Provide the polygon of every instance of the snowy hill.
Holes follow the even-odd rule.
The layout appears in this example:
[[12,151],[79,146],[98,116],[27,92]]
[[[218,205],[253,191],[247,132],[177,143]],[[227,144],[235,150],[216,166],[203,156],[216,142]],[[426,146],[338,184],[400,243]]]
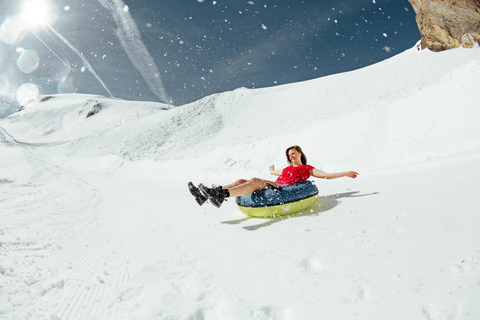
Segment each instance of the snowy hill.
[[[476,92],[480,78],[480,48],[435,53],[413,49],[375,65],[355,71],[294,84],[255,90],[241,89],[211,96],[176,109],[157,103],[127,101],[88,95],[46,95],[0,122],[0,288],[0,318],[103,319],[478,319],[480,312],[480,219],[477,201],[480,157],[480,111]],[[267,220],[246,218],[230,200],[219,210],[207,204],[199,208],[186,189],[186,181],[222,184],[254,176],[270,179],[267,168],[273,163],[278,169],[286,165],[284,150],[295,143],[303,148],[311,165],[328,172],[351,170],[360,172],[359,179],[316,181],[321,195],[312,210],[288,217]]]

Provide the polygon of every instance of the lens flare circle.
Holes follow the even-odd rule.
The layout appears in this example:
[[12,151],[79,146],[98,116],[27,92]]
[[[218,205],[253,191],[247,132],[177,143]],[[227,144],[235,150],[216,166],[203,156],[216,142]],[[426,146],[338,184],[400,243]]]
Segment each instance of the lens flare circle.
[[22,26],[23,24],[21,20],[17,18],[7,18],[4,23],[0,27],[0,40],[4,43],[10,45],[16,45],[23,41],[26,35],[28,30]]
[[70,77],[66,77],[62,79],[57,83],[57,92],[58,94],[75,92],[75,89],[73,85],[73,79]]
[[39,91],[38,87],[34,84],[30,83],[25,83],[20,86],[17,91],[16,98],[19,104],[22,106],[26,105],[27,103],[36,99],[39,97]]
[[64,60],[63,63],[60,61],[50,61],[46,66],[47,71],[51,79],[59,81],[69,76],[72,70],[72,68],[71,64],[68,60]]
[[17,60],[17,66],[23,73],[28,74],[34,72],[38,68],[40,61],[40,60],[39,56],[37,52],[33,50],[23,50]]

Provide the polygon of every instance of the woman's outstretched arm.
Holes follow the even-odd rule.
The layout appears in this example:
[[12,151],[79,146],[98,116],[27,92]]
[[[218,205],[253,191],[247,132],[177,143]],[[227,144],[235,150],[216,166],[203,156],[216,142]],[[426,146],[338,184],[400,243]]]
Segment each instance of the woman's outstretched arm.
[[277,176],[280,176],[281,175],[283,170],[281,169],[275,170],[275,169],[274,165],[271,165],[270,168],[270,174]]
[[327,173],[321,170],[313,168],[310,172],[311,175],[317,178],[328,179],[334,179],[342,177],[346,177],[355,178],[359,175],[357,172],[353,171],[348,171],[336,173]]

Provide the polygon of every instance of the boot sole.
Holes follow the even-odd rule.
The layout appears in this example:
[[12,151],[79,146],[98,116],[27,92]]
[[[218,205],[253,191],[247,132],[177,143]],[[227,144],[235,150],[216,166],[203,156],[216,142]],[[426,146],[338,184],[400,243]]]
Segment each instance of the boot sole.
[[204,204],[207,200],[208,198],[203,195],[199,188],[198,188],[191,182],[189,182],[188,185],[190,193],[194,196],[196,201],[200,206]]

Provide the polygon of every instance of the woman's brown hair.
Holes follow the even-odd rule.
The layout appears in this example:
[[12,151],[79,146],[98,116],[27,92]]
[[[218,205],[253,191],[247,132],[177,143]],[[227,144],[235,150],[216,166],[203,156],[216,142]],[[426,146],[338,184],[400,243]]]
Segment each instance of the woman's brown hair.
[[301,148],[298,146],[293,146],[288,148],[287,147],[286,152],[287,162],[291,165],[293,166],[293,163],[290,161],[289,156],[289,151],[293,149],[294,149],[298,152],[301,153],[301,159],[302,165],[306,165],[307,163],[307,159]]

